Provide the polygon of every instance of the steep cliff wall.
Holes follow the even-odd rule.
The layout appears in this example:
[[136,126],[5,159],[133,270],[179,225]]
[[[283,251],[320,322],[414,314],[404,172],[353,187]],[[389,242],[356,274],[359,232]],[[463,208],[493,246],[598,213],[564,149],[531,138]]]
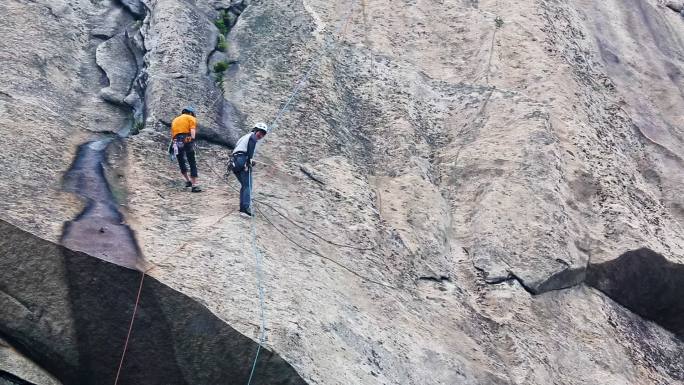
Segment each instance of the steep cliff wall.
[[[683,244],[680,145],[684,18],[656,0],[604,1],[523,0],[509,5],[495,0],[413,1],[372,0],[338,3],[322,1],[128,1],[120,3],[75,1],[27,3],[11,0],[2,6],[14,23],[0,32],[10,48],[29,35],[40,42],[1,59],[13,69],[0,75],[0,109],[7,120],[9,146],[23,151],[0,155],[3,168],[3,219],[52,241],[80,234],[76,248],[116,263],[146,269],[155,280],[199,302],[239,335],[259,339],[260,314],[258,284],[265,292],[266,345],[309,384],[684,384],[681,333]],[[61,178],[73,165],[78,145],[94,139],[93,132],[132,132],[118,151],[100,149],[102,174],[110,186],[105,197],[121,215],[91,216],[91,222],[131,228],[127,243],[144,262],[130,264],[103,254],[102,245],[121,243],[116,231],[100,231],[93,225],[62,234],[62,223],[83,220],[90,198],[63,193]],[[257,283],[250,222],[237,216],[236,180],[224,172],[230,144],[255,121],[272,121],[303,73],[314,64],[311,78],[259,150],[259,163],[255,171],[256,244],[263,257],[263,281]],[[169,120],[187,103],[197,107],[201,124],[199,172],[204,194],[188,194],[165,153]],[[218,18],[228,25],[225,54],[219,48],[223,32],[213,24]],[[37,345],[26,344],[28,357],[43,365]],[[225,61],[228,70],[219,75],[213,69],[217,61]],[[135,290],[135,282],[121,282],[122,289]],[[2,291],[12,287],[9,272]]]

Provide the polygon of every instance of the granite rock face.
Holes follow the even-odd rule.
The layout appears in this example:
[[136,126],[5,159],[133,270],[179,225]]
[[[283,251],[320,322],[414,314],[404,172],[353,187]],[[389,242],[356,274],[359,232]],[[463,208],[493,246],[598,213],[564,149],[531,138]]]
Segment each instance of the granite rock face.
[[196,5],[191,2],[183,0],[149,2],[153,10],[145,20],[145,49],[146,87],[145,96],[147,120],[164,130],[185,106],[193,106],[201,118],[199,133],[201,138],[223,144],[234,144],[237,139],[233,121],[229,120],[231,108],[224,100],[221,89],[208,65],[210,54],[216,50],[218,31],[209,17],[200,8],[201,4]]
[[627,308],[645,318],[653,321],[671,331],[681,339],[684,339],[684,322],[681,316],[684,312],[684,300],[680,294],[684,286],[684,265],[673,263],[648,249],[641,249],[625,253],[618,259],[600,264],[592,265],[588,268],[587,284],[600,290]]
[[680,1],[666,1],[665,3],[667,7],[671,9],[676,12],[681,13],[684,8],[684,3]]
[[115,36],[98,46],[96,53],[98,64],[107,74],[109,81],[109,86],[101,90],[102,98],[113,103],[123,104],[136,74],[136,64],[135,59],[128,48],[125,35],[121,34]]
[[[247,383],[257,344],[231,328],[195,301],[150,278],[141,281],[142,274],[50,243],[3,222],[0,226],[3,236],[1,251],[0,301],[3,311],[0,320],[0,333],[9,343],[65,384],[93,384],[114,381],[123,350],[138,289],[141,283],[140,299],[133,330],[119,378],[120,384],[215,384],[230,379],[237,383]],[[262,384],[305,384],[289,365],[270,351],[262,350],[257,368],[259,375],[251,382]]]
[[[11,70],[0,75],[0,111],[16,112],[7,141],[23,149],[18,162],[8,154],[0,155],[7,177],[1,183],[3,218],[35,234],[124,266],[147,269],[158,300],[141,318],[166,315],[164,337],[135,339],[132,349],[170,351],[162,343],[187,335],[165,308],[169,289],[196,300],[218,317],[210,322],[253,349],[263,321],[272,365],[293,374],[287,378],[312,384],[684,384],[681,301],[683,253],[681,121],[684,21],[669,3],[657,0],[591,1],[523,0],[502,8],[500,1],[365,1],[338,3],[317,0],[209,1],[167,0],[119,3],[76,1],[26,3],[12,0],[2,6],[14,24],[0,33],[13,46],[27,33],[40,37],[41,43],[19,52]],[[61,178],[72,166],[80,144],[103,139],[92,132],[118,132],[130,122],[145,121],[138,134],[122,139],[118,153],[98,152],[104,171],[85,178],[84,186],[109,186],[103,200],[117,215],[87,217],[89,200],[99,187],[75,191]],[[257,121],[276,123],[259,148],[255,175],[255,226],[237,215],[237,182],[224,168],[235,139]],[[197,107],[200,124],[199,167],[204,194],[188,194],[166,152],[169,122],[187,104]],[[54,375],[42,353],[54,351],[73,368],[76,355],[65,342],[46,346],[41,338],[20,344],[9,342]],[[117,290],[134,297],[137,273],[76,253],[78,262],[116,274]],[[102,221],[133,233],[109,260],[106,244],[120,242],[116,232],[72,225]],[[174,350],[180,365],[161,372],[200,375],[206,368]],[[204,331],[185,339],[196,352],[216,352],[224,344],[196,345]],[[226,53],[217,52],[219,16],[227,21]],[[72,370],[69,378],[110,371],[88,357],[85,374]],[[14,325],[13,337],[28,323],[18,310],[3,323]],[[112,335],[85,326],[78,341]],[[0,280],[6,292],[21,268]],[[168,379],[151,375],[134,381],[151,384]],[[69,289],[69,299],[89,291],[81,286]],[[220,76],[212,69],[219,60],[229,64]],[[264,290],[264,319],[260,313],[259,286]],[[62,120],[46,116],[45,105]],[[213,383],[192,377],[187,383]],[[134,50],[127,57],[121,42]],[[250,365],[243,356],[236,366]]]
[[2,362],[2,370],[0,370],[0,383],[5,384],[33,384],[58,385],[61,383],[35,363],[12,347],[8,342],[0,339],[0,362]]

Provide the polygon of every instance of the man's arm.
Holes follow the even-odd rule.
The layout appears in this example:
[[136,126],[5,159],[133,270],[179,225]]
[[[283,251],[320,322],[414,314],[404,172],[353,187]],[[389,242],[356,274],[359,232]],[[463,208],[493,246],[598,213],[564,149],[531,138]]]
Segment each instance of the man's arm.
[[249,139],[247,149],[247,156],[250,161],[253,158],[257,141],[253,134],[252,134]]
[[195,130],[194,128],[190,130],[190,133],[193,140],[195,140],[196,134],[196,128]]

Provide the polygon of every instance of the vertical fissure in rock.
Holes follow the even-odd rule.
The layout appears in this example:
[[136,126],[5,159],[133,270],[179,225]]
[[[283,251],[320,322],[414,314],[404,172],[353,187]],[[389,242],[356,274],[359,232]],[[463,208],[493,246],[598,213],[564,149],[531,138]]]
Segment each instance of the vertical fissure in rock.
[[[218,109],[218,122],[223,130],[232,131],[238,131],[233,128],[235,123],[243,120],[241,114],[232,104],[225,100],[224,95],[223,83],[225,75],[231,71],[235,71],[237,67],[237,61],[229,59],[226,53],[228,46],[228,36],[242,14],[250,4],[250,0],[233,1],[229,7],[220,7],[215,9],[218,13],[218,17],[213,21],[218,30],[217,40],[213,49],[207,56],[206,61],[206,67],[207,75],[215,85],[219,94],[217,98],[221,99],[214,102],[215,104],[220,102]],[[234,144],[234,140],[223,138],[219,135],[207,134],[203,129],[200,134],[200,138],[215,144],[232,148]]]
[[[236,64],[232,61],[228,61],[225,52],[227,48],[227,37],[237,22],[241,14],[247,7],[250,2],[242,0],[236,3],[227,8],[217,8],[218,13],[218,17],[214,20],[214,24],[217,28],[219,32],[214,49],[208,54],[206,64],[208,74],[215,73],[216,76],[222,75],[223,72],[227,70],[229,65]],[[214,66],[219,63],[225,63],[226,67],[218,72]]]
[[[118,129],[118,134],[123,137],[138,133],[144,125],[145,113],[144,93],[145,83],[145,63],[143,59],[145,51],[142,29],[144,20],[147,14],[147,8],[139,1],[120,0],[119,2],[131,17],[132,21],[124,21],[118,26],[119,30],[111,36],[105,37],[105,41],[98,45],[97,60],[98,67],[104,72],[107,79],[107,87],[102,89],[101,94],[102,99],[111,104],[126,108],[130,111],[132,118],[126,126]],[[120,82],[126,82],[126,89],[111,90],[112,82],[120,86]],[[125,76],[131,72],[130,79],[116,79]],[[100,61],[100,55],[106,62],[107,68]],[[100,52],[101,48],[105,52]]]
[[125,43],[131,55],[135,60],[135,75],[130,84],[128,94],[125,100],[127,104],[133,110],[133,129],[132,133],[137,134],[144,124],[145,115],[144,94],[144,74],[145,64],[143,59],[144,53],[144,37],[139,26],[133,30],[125,29]]
[[123,144],[123,138],[140,130],[144,120],[144,37],[141,31],[142,21],[148,11],[140,1],[120,0],[121,5],[133,16],[133,22],[124,20],[116,32],[97,46],[96,63],[107,79],[106,87],[101,90],[100,97],[106,102],[129,111],[133,116],[124,127],[112,127],[111,132],[116,132],[116,136],[109,135],[91,140],[79,146],[72,164],[64,176],[64,190],[78,195],[86,205],[76,218],[64,224],[61,241],[65,246],[129,268],[142,268],[143,264],[141,252],[132,229],[126,225],[123,214],[119,211],[117,200],[105,175],[105,164],[107,160],[107,153],[114,143]]

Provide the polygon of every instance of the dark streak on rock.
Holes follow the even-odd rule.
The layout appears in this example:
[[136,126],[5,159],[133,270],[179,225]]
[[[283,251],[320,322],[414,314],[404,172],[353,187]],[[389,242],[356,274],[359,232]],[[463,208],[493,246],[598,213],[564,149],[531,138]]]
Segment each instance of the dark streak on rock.
[[514,274],[509,272],[508,276],[503,278],[493,279],[485,279],[486,284],[499,284],[512,281],[517,281],[521,286],[524,290],[533,295],[539,294],[531,288],[520,278]]
[[422,276],[418,277],[418,280],[423,281],[429,281],[439,283],[450,282],[452,281],[450,277],[448,276],[440,275],[438,276]]
[[300,167],[300,171],[303,173],[312,180],[322,185],[325,185],[325,182],[319,179],[311,173],[305,168],[301,166]]
[[[76,194],[84,200],[86,204],[84,210],[73,220],[65,223],[61,240],[62,244],[72,249],[81,251],[116,264],[134,269],[143,267],[142,254],[137,244],[133,230],[124,223],[124,217],[119,211],[116,202],[104,173],[104,163],[106,159],[106,149],[109,144],[107,138],[100,141],[92,142],[81,145],[70,169],[65,176],[64,181],[65,190]],[[108,231],[99,231],[104,228]]]

